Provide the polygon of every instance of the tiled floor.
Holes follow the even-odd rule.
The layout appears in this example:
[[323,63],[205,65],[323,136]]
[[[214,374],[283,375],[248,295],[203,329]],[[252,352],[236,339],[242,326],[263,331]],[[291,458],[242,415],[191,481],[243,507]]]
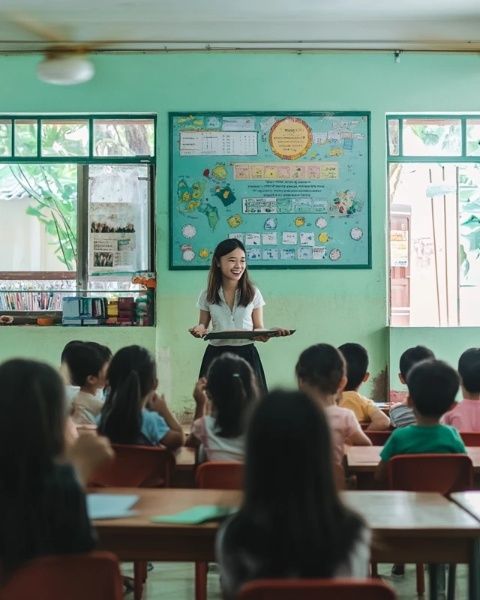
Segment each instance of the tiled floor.
[[[194,568],[192,563],[154,563],[154,569],[149,572],[144,600],[194,600],[194,581],[193,576]],[[413,600],[417,599],[416,590],[415,565],[407,565],[405,578],[393,580],[390,574],[391,565],[379,565],[379,572],[383,579],[392,585],[396,591],[398,600]],[[458,566],[457,573],[456,600],[467,600],[467,569],[463,566]],[[208,579],[208,600],[221,600],[219,581],[217,573],[210,573]],[[131,574],[131,568],[126,564],[123,570],[126,574]],[[127,594],[126,600],[133,598],[133,594]],[[426,572],[426,583],[428,586],[428,576]],[[446,596],[441,595],[439,600]]]

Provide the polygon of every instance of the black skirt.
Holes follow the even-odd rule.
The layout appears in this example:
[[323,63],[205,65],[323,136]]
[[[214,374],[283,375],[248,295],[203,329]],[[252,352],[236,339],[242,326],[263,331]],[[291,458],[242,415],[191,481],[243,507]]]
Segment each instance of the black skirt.
[[205,377],[209,367],[215,358],[223,354],[228,352],[239,356],[248,362],[252,368],[257,378],[259,390],[262,395],[268,392],[265,375],[258,351],[253,343],[252,344],[229,346],[230,345],[214,346],[209,343],[205,351],[200,370],[199,377]]

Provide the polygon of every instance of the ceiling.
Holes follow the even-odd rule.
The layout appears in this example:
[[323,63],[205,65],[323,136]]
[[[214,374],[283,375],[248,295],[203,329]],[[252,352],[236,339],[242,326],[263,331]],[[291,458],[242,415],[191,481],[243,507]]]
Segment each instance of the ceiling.
[[37,52],[56,44],[83,43],[95,45],[99,51],[141,51],[231,49],[335,49],[480,51],[480,0],[329,0],[29,0],[0,0],[0,52]]

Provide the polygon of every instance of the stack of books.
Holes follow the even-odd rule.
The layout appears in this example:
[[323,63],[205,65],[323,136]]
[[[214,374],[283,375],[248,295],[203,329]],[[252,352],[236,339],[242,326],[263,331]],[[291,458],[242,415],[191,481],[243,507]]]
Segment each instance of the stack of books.
[[106,325],[134,325],[136,321],[135,300],[133,297],[119,297],[108,301]]
[[62,316],[62,325],[97,325],[104,324],[107,318],[107,299],[104,297],[78,297],[80,296],[70,297],[63,297]]

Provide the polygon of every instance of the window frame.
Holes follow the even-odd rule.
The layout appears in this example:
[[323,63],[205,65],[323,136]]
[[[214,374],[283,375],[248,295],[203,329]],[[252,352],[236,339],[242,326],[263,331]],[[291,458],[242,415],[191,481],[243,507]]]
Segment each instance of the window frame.
[[[10,136],[11,156],[0,156],[0,163],[73,163],[80,164],[141,163],[156,164],[157,134],[157,115],[152,113],[130,113],[126,114],[116,113],[77,113],[73,114],[51,113],[34,114],[26,113],[8,114],[0,113],[0,123],[10,122],[11,127]],[[106,120],[135,121],[140,119],[153,121],[154,130],[153,149],[153,155],[143,155],[98,157],[94,155],[94,120]],[[42,156],[41,149],[41,121],[87,121],[89,134],[88,147],[88,155],[82,156]],[[16,156],[15,151],[15,121],[37,121],[37,156]]]
[[[63,164],[68,163],[77,165],[77,267],[75,271],[0,271],[0,281],[75,280],[76,286],[75,293],[87,291],[89,278],[88,273],[88,179],[89,165],[143,165],[148,167],[150,219],[148,235],[149,261],[149,271],[155,272],[155,180],[157,148],[157,115],[152,113],[130,113],[126,114],[116,113],[67,113],[45,113],[39,114],[24,113],[12,114],[0,114],[0,122],[11,122],[11,156],[0,156],[0,163],[5,164]],[[94,124],[95,120],[127,121],[150,120],[153,124],[153,155],[111,156],[94,156]],[[88,156],[42,156],[41,138],[42,136],[41,121],[87,121],[89,134],[88,145]],[[15,151],[15,121],[37,121],[37,152],[36,156],[16,156]]]
[[[391,214],[390,165],[395,164],[423,163],[446,164],[476,164],[480,163],[480,155],[468,155],[467,150],[467,125],[470,120],[480,121],[480,113],[390,113],[386,114],[385,128],[386,136],[386,151],[387,157],[386,166],[388,214],[387,245],[388,306],[387,321],[389,327],[415,327],[415,325],[392,325],[391,284],[392,286],[391,257]],[[403,121],[417,119],[425,121],[455,120],[460,121],[460,142],[461,154],[456,156],[449,156],[432,154],[428,156],[422,155],[404,155],[403,150]],[[391,154],[390,134],[389,125],[390,121],[398,121],[398,154]],[[465,327],[460,322],[456,324],[449,324],[448,327]],[[428,325],[428,327],[437,328],[446,326],[439,324],[437,325]],[[457,304],[460,298],[457,297]],[[460,312],[457,317],[460,319]]]

